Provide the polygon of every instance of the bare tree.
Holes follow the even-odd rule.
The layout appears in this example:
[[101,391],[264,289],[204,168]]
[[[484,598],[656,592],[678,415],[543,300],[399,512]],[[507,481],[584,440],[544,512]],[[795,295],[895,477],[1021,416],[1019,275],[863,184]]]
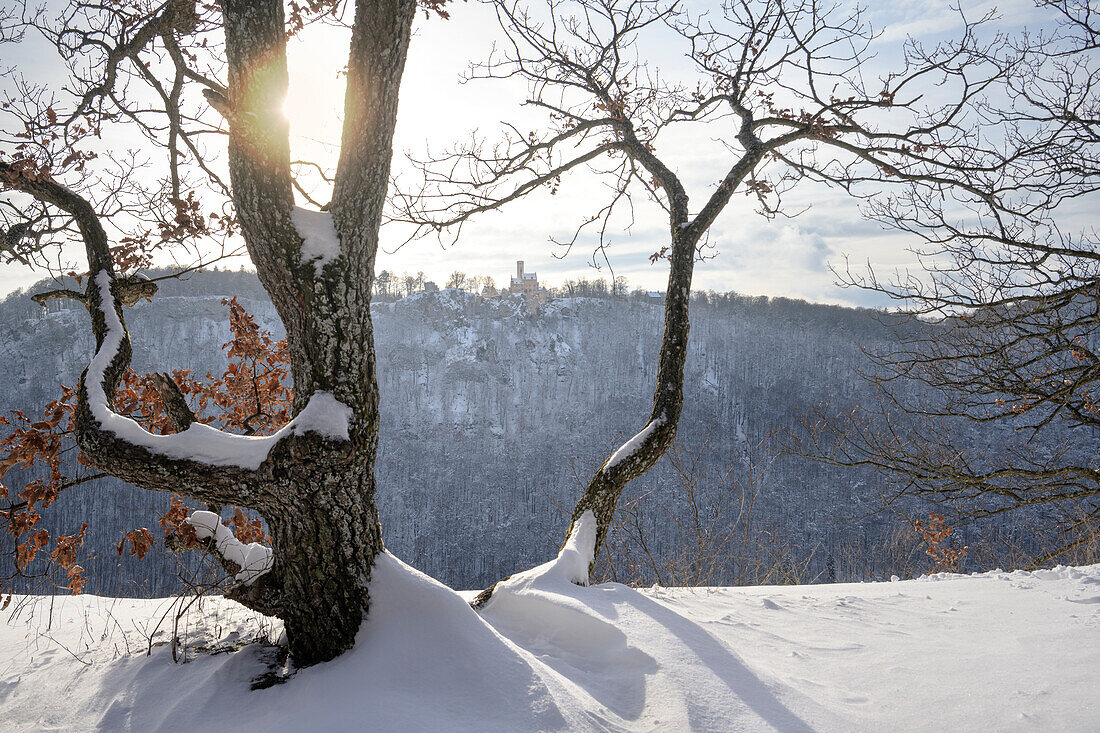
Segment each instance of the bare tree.
[[453,271],[450,275],[447,281],[446,287],[449,288],[461,289],[466,287],[467,281],[467,277],[465,273],[460,271]]
[[[688,310],[693,270],[709,229],[737,191],[755,197],[765,217],[781,212],[783,194],[799,182],[821,182],[863,197],[881,194],[884,185],[984,192],[970,173],[985,147],[972,116],[984,92],[1006,72],[995,57],[1003,38],[980,39],[981,24],[966,23],[957,41],[927,49],[912,41],[905,44],[897,72],[872,76],[876,34],[857,9],[826,8],[810,0],[732,0],[698,17],[671,4],[646,0],[556,0],[538,11],[510,0],[492,2],[509,43],[471,71],[470,78],[520,78],[528,83],[527,106],[545,114],[540,132],[509,124],[498,142],[476,140],[419,160],[420,185],[400,188],[394,219],[414,226],[414,236],[430,231],[455,238],[471,217],[506,205],[541,188],[558,189],[566,175],[584,169],[601,176],[609,194],[562,243],[569,248],[593,227],[600,256],[620,210],[628,218],[639,194],[662,208],[668,217],[668,239],[653,256],[669,260],[664,333],[659,354],[652,407],[643,430],[607,458],[575,507],[569,532],[588,511],[595,515],[597,555],[624,486],[654,465],[673,441],[683,401],[683,370],[689,327]],[[663,131],[690,125],[702,136],[719,136],[728,151],[724,174],[696,205],[660,144]],[[679,43],[696,73],[689,79],[672,83],[644,61],[648,42]]]
[[[330,659],[350,647],[369,605],[368,583],[375,558],[383,548],[373,480],[379,417],[370,300],[381,215],[387,189],[399,88],[417,2],[413,0],[360,0],[352,13],[343,138],[328,215],[315,212],[334,228],[327,251],[305,250],[300,211],[294,206],[295,164],[290,158],[287,121],[281,109],[287,89],[286,37],[314,17],[295,4],[288,19],[281,0],[225,0],[217,5],[171,0],[139,13],[126,4],[71,2],[54,21],[29,9],[17,28],[46,38],[70,66],[70,96],[14,78],[17,96],[9,97],[0,169],[6,223],[3,253],[10,259],[45,258],[49,245],[70,238],[82,243],[87,259],[86,289],[54,294],[77,297],[89,310],[97,350],[79,385],[76,438],[84,455],[102,470],[147,489],[180,493],[212,505],[234,504],[256,510],[265,518],[272,539],[270,571],[260,575],[242,573],[226,596],[284,621],[294,662],[306,665]],[[165,403],[175,404],[176,435],[152,435],[113,411],[111,400],[132,355],[123,306],[154,290],[147,283],[120,275],[134,263],[120,257],[169,242],[175,229],[190,237],[206,236],[205,200],[232,203],[225,230],[238,231],[286,329],[294,388],[295,422],[269,439],[250,439],[197,424],[173,381],[164,380]],[[168,172],[154,187],[134,173],[143,162],[101,159],[95,136],[116,134],[136,129],[162,152]],[[108,227],[118,236],[127,212],[150,228],[153,235],[113,243]],[[228,141],[228,156],[204,148],[207,139]],[[338,3],[309,3],[310,9],[328,14]],[[438,10],[443,3],[433,0],[420,5]],[[217,162],[228,163],[226,181]]]
[[387,270],[381,270],[375,278],[374,292],[384,300],[390,298],[394,285],[394,274]]
[[406,274],[402,277],[401,284],[404,296],[411,296],[417,292],[416,277]]
[[616,276],[612,285],[612,296],[618,298],[625,298],[629,290],[629,286],[627,278],[624,276]]
[[1036,4],[1051,12],[1052,23],[1042,32],[1025,34],[996,49],[987,62],[1006,69],[996,91],[977,108],[984,135],[998,144],[983,150],[971,166],[977,190],[945,193],[921,187],[872,202],[870,210],[878,220],[915,236],[926,272],[898,278],[880,278],[874,273],[841,273],[846,282],[899,300],[908,317],[899,321],[897,348],[874,355],[876,366],[870,376],[882,386],[881,403],[840,418],[820,409],[793,450],[839,464],[872,466],[886,472],[891,483],[888,499],[914,494],[978,518],[1031,507],[1055,519],[1059,539],[1037,557],[1038,564],[1093,541],[1100,521],[1100,286],[1100,241],[1091,222],[1075,225],[1068,210],[1095,199],[1100,186],[1100,69],[1095,52],[1100,44],[1095,14],[1087,1],[1045,0]]

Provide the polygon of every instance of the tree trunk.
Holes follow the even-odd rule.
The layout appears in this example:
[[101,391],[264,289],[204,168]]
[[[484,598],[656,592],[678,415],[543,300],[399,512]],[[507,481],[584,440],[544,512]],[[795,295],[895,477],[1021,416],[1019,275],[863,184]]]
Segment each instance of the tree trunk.
[[284,623],[292,657],[296,665],[303,666],[331,659],[352,646],[360,624],[369,606],[368,584],[374,559],[383,549],[378,513],[375,507],[373,467],[369,461],[355,461],[331,471],[306,462],[272,484],[272,500],[278,506],[264,507],[276,562],[271,572],[279,579],[281,609],[279,614]]
[[[330,660],[350,647],[369,604],[367,586],[375,556],[383,549],[373,474],[378,442],[379,412],[370,301],[382,208],[387,192],[399,90],[416,5],[414,0],[359,0],[356,5],[349,60],[343,139],[330,210],[339,240],[339,254],[318,273],[313,264],[301,262],[301,238],[292,225],[288,138],[280,107],[286,91],[285,30],[281,0],[260,3],[226,0],[226,34],[230,57],[231,144],[230,159],[234,199],[249,249],[264,284],[287,327],[297,410],[301,410],[314,393],[323,389],[352,410],[348,444],[339,447],[323,440],[291,439],[287,450],[272,451],[270,484],[259,509],[270,527],[274,554],[273,578],[278,582],[280,612],[296,665]],[[240,115],[235,106],[238,98],[250,114]]]
[[[654,397],[648,423],[639,433],[613,453],[596,472],[574,509],[565,542],[572,536],[577,523],[586,512],[591,510],[596,520],[596,535],[594,549],[588,565],[590,574],[613,521],[618,500],[627,484],[647,471],[663,456],[674,439],[683,403],[683,373],[688,341],[690,295],[698,231],[687,223],[687,196],[670,172],[668,189],[677,191],[672,209],[670,270],[665,305],[664,331],[661,345]],[[477,594],[471,605],[476,609],[482,608],[491,598],[499,582]]]
[[696,239],[693,233],[674,220],[668,286],[665,298],[664,331],[661,346],[652,409],[646,427],[607,459],[591,480],[574,510],[566,537],[570,536],[576,524],[586,511],[592,510],[597,523],[595,547],[589,570],[594,565],[612,522],[619,497],[627,484],[647,471],[663,456],[674,439],[683,403],[683,373],[690,327],[689,311]]

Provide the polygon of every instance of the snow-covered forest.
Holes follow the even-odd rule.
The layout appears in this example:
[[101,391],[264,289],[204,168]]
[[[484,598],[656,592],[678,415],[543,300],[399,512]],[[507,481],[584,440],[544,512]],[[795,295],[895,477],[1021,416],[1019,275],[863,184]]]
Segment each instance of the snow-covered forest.
[[[385,540],[389,550],[455,588],[479,588],[554,554],[567,514],[593,467],[633,432],[653,389],[651,363],[660,339],[662,304],[651,299],[557,298],[531,315],[521,299],[491,299],[451,289],[374,304],[383,423],[377,472]],[[667,458],[626,492],[623,516],[632,524],[612,538],[612,566],[601,565],[604,576],[630,582],[801,582],[883,578],[933,569],[902,511],[917,516],[917,504],[879,513],[883,480],[870,471],[834,468],[777,452],[772,433],[797,427],[799,416],[821,400],[841,409],[871,398],[871,387],[856,371],[867,362],[861,348],[881,346],[892,336],[881,313],[780,299],[703,295],[696,297],[684,416],[677,443],[682,467],[690,463],[703,505],[750,550],[771,575],[745,571],[745,562],[718,562],[705,578],[629,565],[623,554],[641,554],[630,539],[639,533],[662,570],[692,541],[672,516],[685,517],[684,478]],[[221,373],[230,336],[223,298],[236,294],[261,324],[282,336],[276,317],[253,274],[210,271],[181,281],[165,281],[156,299],[133,308],[130,324],[136,370],[177,369]],[[67,531],[90,522],[82,563],[89,573],[89,592],[151,597],[179,591],[177,557],[162,549],[139,562],[114,551],[126,530],[154,526],[168,498],[104,478],[66,492],[45,516],[50,530]],[[46,314],[23,294],[14,294],[0,304],[0,408],[33,412],[55,397],[58,383],[73,384],[91,349],[84,309],[52,305]],[[982,545],[980,535],[998,525],[960,528],[958,544]]]

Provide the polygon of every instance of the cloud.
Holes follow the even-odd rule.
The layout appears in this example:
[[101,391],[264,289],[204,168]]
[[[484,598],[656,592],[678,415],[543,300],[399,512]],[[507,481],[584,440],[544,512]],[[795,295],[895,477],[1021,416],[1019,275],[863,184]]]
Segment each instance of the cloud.
[[[894,0],[890,3],[872,4],[867,15],[874,27],[883,31],[878,40],[878,45],[899,43],[909,37],[933,41],[960,30],[964,24],[963,16],[954,8],[958,3],[948,0]],[[1033,0],[983,0],[961,4],[966,21],[975,22],[993,11],[997,18],[996,31],[1017,30],[1025,25],[1032,26],[1045,22],[1049,23],[1050,14],[1039,9]]]

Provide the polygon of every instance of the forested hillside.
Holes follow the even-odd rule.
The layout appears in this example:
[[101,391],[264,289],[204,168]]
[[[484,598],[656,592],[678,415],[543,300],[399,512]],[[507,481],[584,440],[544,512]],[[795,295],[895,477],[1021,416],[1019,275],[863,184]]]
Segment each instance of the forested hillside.
[[[385,540],[391,552],[456,588],[478,588],[554,555],[575,499],[596,463],[643,425],[648,408],[664,307],[653,299],[558,298],[531,315],[520,299],[491,299],[445,289],[374,305],[383,420],[378,479]],[[788,300],[700,295],[694,305],[685,407],[678,439],[679,471],[669,458],[629,488],[606,577],[669,583],[686,576],[652,569],[676,566],[700,537],[687,526],[702,511],[715,537],[767,554],[763,564],[806,580],[854,577],[873,570],[851,556],[868,554],[903,524],[897,513],[877,513],[881,480],[870,473],[832,468],[775,452],[768,435],[796,424],[799,414],[823,399],[842,407],[870,397],[870,387],[855,371],[866,359],[859,348],[881,346],[891,334],[871,312]],[[154,300],[131,309],[129,319],[136,371],[183,369],[221,373],[230,336],[223,298],[236,295],[264,327],[282,335],[274,312],[251,273],[211,272],[164,283]],[[91,593],[162,596],[178,588],[175,557],[164,550],[141,561],[115,556],[123,532],[142,526],[154,528],[168,498],[107,479],[67,491],[49,511],[46,527],[66,530],[90,522],[85,559]],[[33,412],[57,395],[57,383],[74,384],[92,348],[84,310],[53,303],[47,313],[18,293],[0,305],[0,409]],[[755,579],[740,559],[688,580],[726,584]],[[901,550],[921,556],[915,540]],[[713,552],[737,553],[727,545]]]

